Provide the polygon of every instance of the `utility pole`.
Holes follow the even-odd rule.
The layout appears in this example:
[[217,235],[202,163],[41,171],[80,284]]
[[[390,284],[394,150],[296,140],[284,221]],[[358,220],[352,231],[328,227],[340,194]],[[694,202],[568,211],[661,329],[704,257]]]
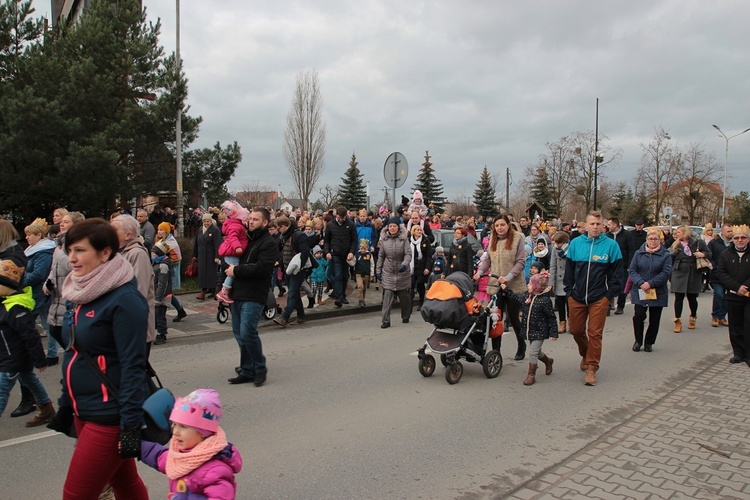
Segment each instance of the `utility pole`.
[[505,211],[507,216],[509,213],[509,194],[510,178],[510,174],[509,167],[506,167],[506,198]]
[[596,117],[595,132],[595,136],[594,173],[594,182],[593,205],[593,210],[597,210],[598,181],[598,166],[599,162],[598,147],[598,108],[599,100],[597,96],[596,101]]
[[[182,151],[181,128],[181,103],[178,103],[176,122],[176,199],[177,234],[184,235],[184,211],[183,188],[182,165]],[[181,78],[180,34],[180,0],[176,0],[176,50],[177,78]]]

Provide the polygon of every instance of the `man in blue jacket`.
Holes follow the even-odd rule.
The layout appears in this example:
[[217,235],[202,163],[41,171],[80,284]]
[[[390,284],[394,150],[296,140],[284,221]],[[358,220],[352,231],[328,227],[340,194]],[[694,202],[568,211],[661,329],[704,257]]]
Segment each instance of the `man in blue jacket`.
[[584,384],[588,386],[596,386],[596,372],[599,367],[602,345],[602,334],[611,298],[618,296],[623,290],[625,278],[625,268],[622,255],[617,242],[603,233],[602,214],[593,210],[586,216],[586,225],[587,233],[571,241],[566,258],[564,285],[570,311],[568,326],[578,346],[579,353],[582,357],[580,368],[586,371]]

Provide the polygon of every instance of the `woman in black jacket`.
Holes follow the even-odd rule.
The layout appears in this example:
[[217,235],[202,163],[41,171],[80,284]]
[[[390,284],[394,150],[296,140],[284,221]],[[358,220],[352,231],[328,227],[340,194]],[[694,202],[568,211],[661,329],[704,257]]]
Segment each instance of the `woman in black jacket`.
[[433,262],[433,248],[429,239],[424,234],[421,225],[412,225],[409,241],[412,250],[411,271],[412,279],[411,290],[411,296],[414,297],[414,292],[418,293],[419,299],[417,311],[420,311],[425,298],[425,286],[430,274]]
[[447,276],[454,272],[459,271],[463,272],[471,276],[473,273],[473,257],[474,253],[467,239],[468,231],[463,227],[457,227],[454,232],[454,238],[446,256],[447,260],[446,264],[445,275]]

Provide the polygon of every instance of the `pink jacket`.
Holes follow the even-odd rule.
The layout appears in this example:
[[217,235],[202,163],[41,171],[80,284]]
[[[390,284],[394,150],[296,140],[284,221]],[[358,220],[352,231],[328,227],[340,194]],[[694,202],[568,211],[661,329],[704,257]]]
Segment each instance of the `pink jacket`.
[[[230,443],[222,451],[190,473],[178,479],[169,479],[170,494],[167,498],[176,499],[195,500],[203,498],[214,500],[236,500],[236,488],[235,475],[242,470],[242,456],[235,446]],[[157,443],[142,441],[142,462],[163,473],[165,472],[168,452],[167,448]]]
[[[219,255],[223,257],[231,256],[240,257],[247,247],[249,242],[247,234],[247,229],[239,219],[233,219],[229,218],[224,221],[221,228],[222,233],[225,237],[218,250]],[[242,253],[236,253],[236,248],[242,248]]]

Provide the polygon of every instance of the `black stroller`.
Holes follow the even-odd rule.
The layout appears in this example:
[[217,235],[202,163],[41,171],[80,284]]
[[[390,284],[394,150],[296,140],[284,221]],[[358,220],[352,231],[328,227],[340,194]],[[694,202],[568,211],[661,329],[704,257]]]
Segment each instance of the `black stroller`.
[[[270,288],[267,299],[262,315],[265,319],[270,320],[274,318],[277,313],[281,313],[281,309],[278,305],[272,290]],[[226,323],[229,318],[230,305],[220,300],[219,301],[218,309],[216,317],[217,321],[222,324]]]
[[494,378],[499,375],[503,362],[499,351],[491,348],[491,338],[501,335],[503,330],[502,311],[496,308],[497,296],[493,296],[488,306],[484,306],[473,298],[474,283],[468,275],[462,272],[456,272],[441,280],[436,281],[429,289],[421,313],[424,320],[435,327],[418,352],[420,374],[428,378],[434,373],[436,366],[435,358],[428,351],[438,354],[445,369],[445,378],[448,383],[455,384],[461,379],[463,372],[462,358],[469,362],[481,363],[486,378]]

